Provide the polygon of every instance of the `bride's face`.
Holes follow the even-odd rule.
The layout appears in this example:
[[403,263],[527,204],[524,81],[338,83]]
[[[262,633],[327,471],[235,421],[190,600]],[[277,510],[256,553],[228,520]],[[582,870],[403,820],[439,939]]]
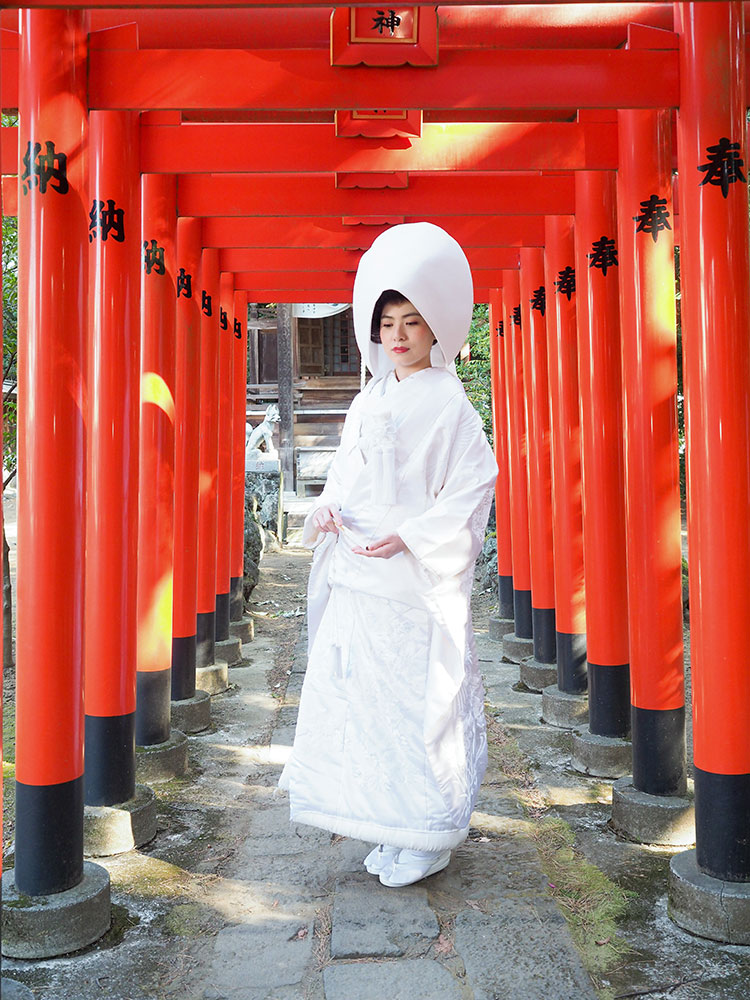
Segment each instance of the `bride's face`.
[[398,305],[386,304],[382,311],[379,331],[382,345],[388,356],[394,363],[397,376],[402,377],[431,366],[430,354],[434,341],[434,336],[429,326],[411,302],[407,301]]

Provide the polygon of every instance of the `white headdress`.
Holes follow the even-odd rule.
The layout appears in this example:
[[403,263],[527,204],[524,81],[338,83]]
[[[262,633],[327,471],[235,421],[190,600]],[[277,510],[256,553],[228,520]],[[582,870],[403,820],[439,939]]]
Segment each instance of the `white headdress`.
[[383,374],[393,367],[382,346],[371,341],[371,324],[375,303],[384,290],[393,289],[404,295],[417,309],[431,328],[438,342],[433,348],[431,358],[433,366],[446,366],[453,361],[466,340],[471,322],[473,302],[473,284],[470,268],[463,250],[453,237],[434,224],[422,222],[394,226],[377,237],[370,248],[361,258],[354,284],[353,309],[355,332],[359,349],[370,371],[375,375]]

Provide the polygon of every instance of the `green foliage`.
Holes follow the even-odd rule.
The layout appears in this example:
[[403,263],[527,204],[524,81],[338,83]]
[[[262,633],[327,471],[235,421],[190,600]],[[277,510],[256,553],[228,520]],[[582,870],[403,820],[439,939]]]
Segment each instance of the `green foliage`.
[[489,322],[489,308],[487,304],[474,305],[473,317],[469,333],[468,341],[470,348],[470,360],[465,362],[458,361],[456,365],[457,373],[464,386],[470,401],[481,417],[488,440],[492,443],[491,371],[490,366]]

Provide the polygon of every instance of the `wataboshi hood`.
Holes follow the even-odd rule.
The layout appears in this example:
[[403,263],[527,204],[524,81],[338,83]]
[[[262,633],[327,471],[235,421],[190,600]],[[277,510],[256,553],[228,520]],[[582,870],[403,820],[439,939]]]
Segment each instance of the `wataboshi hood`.
[[434,224],[422,222],[394,226],[377,237],[370,248],[361,258],[355,280],[353,294],[353,312],[356,338],[361,355],[374,376],[382,375],[394,367],[381,345],[370,340],[373,311],[376,301],[385,289],[395,289],[405,296],[417,309],[431,328],[438,342],[432,349],[431,362],[434,367],[447,366],[454,360],[467,338],[472,316],[473,300],[473,284],[470,268],[463,250],[453,237]]

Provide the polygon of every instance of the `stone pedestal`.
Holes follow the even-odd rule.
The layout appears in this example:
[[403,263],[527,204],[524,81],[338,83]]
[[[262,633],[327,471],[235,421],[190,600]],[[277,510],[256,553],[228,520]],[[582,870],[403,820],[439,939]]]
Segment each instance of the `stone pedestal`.
[[668,895],[668,913],[672,920],[681,927],[693,934],[721,942],[738,945],[750,946],[750,882],[728,882],[705,875],[697,867],[695,850],[690,850],[674,856],[670,863]]
[[171,721],[176,728],[187,734],[193,734],[204,731],[211,725],[211,705],[209,692],[198,689],[193,697],[187,699],[171,700]]
[[588,726],[583,726],[579,732],[574,734],[571,761],[573,769],[587,775],[615,779],[630,774],[632,770],[632,745],[630,741],[618,738],[601,736],[592,734]]
[[656,796],[634,789],[632,776],[626,776],[616,781],[613,786],[611,826],[618,835],[635,842],[648,844],[685,847],[695,843],[695,820],[693,782],[689,780],[687,796]]
[[[13,868],[2,874],[2,955],[18,959],[35,959],[48,958],[73,952],[92,944],[109,930],[111,921],[110,890],[109,874],[104,868],[90,861],[84,861],[82,881],[75,887],[56,894],[37,896],[27,896],[19,892],[15,885]],[[3,998],[7,994],[3,980]]]
[[150,842],[156,835],[156,806],[154,791],[146,785],[136,785],[135,796],[128,801],[111,806],[94,806],[86,805],[84,809],[84,856],[89,857],[105,857],[127,852]]
[[253,640],[254,636],[254,619],[249,616],[243,616],[239,621],[230,621],[230,634],[240,639],[240,643],[244,644]]
[[556,664],[541,663],[532,656],[521,660],[519,675],[521,681],[531,692],[540,693],[547,687],[555,683],[557,679],[557,669]]
[[206,692],[210,695],[220,694],[226,691],[228,687],[228,666],[226,661],[218,660],[214,663],[203,667],[196,668],[196,688]]
[[565,729],[577,729],[585,725],[588,721],[588,697],[584,694],[572,694],[560,691],[556,683],[544,688],[542,695],[542,719],[546,724]]
[[188,742],[185,734],[176,729],[172,729],[168,740],[163,743],[150,746],[136,746],[136,775],[140,782],[153,782],[167,780],[185,775],[188,769]]
[[502,639],[503,647],[503,657],[510,662],[515,662],[520,664],[522,660],[527,658],[533,655],[533,638],[518,638],[514,632],[510,632],[505,634]]
[[489,622],[489,638],[495,641],[502,642],[505,635],[513,632],[514,627],[514,623],[513,619],[494,617],[490,617]]
[[242,661],[241,644],[241,638],[231,635],[226,639],[215,641],[215,653],[217,661],[223,661],[230,667],[240,665]]

